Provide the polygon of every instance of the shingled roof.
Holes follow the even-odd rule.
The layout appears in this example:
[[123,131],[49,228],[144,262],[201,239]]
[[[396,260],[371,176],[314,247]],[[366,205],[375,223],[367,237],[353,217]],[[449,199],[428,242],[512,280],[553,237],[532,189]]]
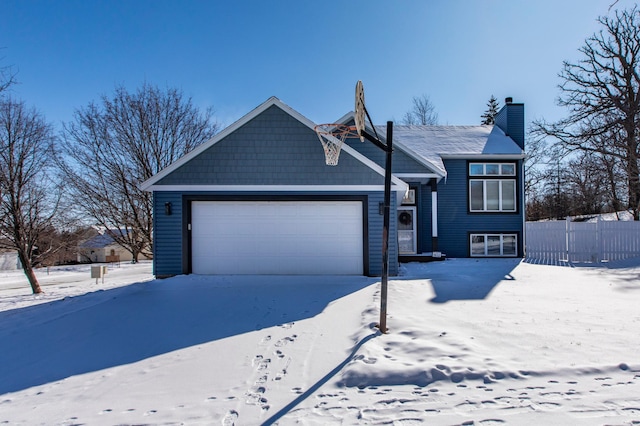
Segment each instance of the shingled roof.
[[[525,154],[518,145],[497,126],[486,125],[472,126],[438,126],[406,125],[393,125],[393,143],[401,149],[412,155],[416,156],[431,164],[442,174],[446,176],[446,169],[443,162],[443,158],[452,158],[459,157],[472,158],[476,156],[505,156],[522,158]],[[379,134],[385,134],[386,126],[375,126]]]

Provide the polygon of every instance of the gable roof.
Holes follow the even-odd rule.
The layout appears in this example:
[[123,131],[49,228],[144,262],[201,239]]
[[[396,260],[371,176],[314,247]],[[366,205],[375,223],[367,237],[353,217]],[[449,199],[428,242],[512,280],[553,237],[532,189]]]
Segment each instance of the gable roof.
[[[305,126],[314,131],[316,124],[275,97],[270,97],[269,99],[213,137],[179,159],[144,182],[140,184],[140,189],[149,191],[156,190],[160,190],[160,186],[153,186],[158,182],[202,153],[227,137],[273,106],[277,107]],[[355,150],[344,144],[342,150],[378,174],[384,176],[385,172],[383,168]],[[392,179],[395,190],[406,190],[406,183],[394,176]]]
[[[432,172],[432,174],[423,175],[430,178],[435,177],[440,178],[446,176],[446,173],[441,170],[427,158],[417,154],[406,147],[402,144],[397,144],[397,138],[395,134],[395,129],[398,127],[394,125],[394,150],[398,149],[406,154],[411,158]],[[351,111],[338,120],[337,123],[351,125],[355,125],[355,112]],[[378,132],[380,139],[384,140],[386,137],[386,125],[382,126],[375,126],[375,132]],[[366,122],[365,127],[369,133],[374,134],[374,129]],[[396,173],[393,175],[402,175],[402,173]]]
[[102,231],[98,230],[99,234],[92,237],[77,245],[82,248],[103,248],[107,247],[111,245],[117,244],[113,237],[114,233],[116,235],[125,236],[129,233],[126,229],[113,228],[108,230],[104,229]]
[[[393,131],[394,145],[398,146],[406,152],[432,165],[444,177],[447,172],[443,162],[443,158],[465,158],[469,159],[487,157],[510,159],[519,159],[524,158],[524,153],[518,145],[497,126],[482,125],[478,126],[448,126],[394,125]],[[386,126],[375,126],[379,133],[384,134]]]
[[83,248],[104,248],[109,246],[116,243],[115,242],[112,236],[105,232],[104,234],[100,234],[93,237],[85,241],[78,245],[78,247]]

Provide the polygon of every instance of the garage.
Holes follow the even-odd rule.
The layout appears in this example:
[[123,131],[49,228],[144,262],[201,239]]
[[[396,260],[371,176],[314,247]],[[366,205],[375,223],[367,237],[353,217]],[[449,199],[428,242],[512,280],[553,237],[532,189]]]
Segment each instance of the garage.
[[362,275],[364,271],[364,241],[363,206],[361,201],[191,201],[191,269],[194,274],[240,274],[325,275]]

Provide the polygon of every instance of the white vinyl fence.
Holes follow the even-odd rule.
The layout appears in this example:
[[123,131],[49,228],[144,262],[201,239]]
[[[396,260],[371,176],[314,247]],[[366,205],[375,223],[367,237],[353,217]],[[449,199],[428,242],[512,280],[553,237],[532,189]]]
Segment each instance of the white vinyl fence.
[[640,222],[626,221],[573,222],[567,221],[535,222],[526,222],[526,259],[547,263],[569,262],[574,263],[598,263],[604,261],[622,260],[635,257],[640,257]]

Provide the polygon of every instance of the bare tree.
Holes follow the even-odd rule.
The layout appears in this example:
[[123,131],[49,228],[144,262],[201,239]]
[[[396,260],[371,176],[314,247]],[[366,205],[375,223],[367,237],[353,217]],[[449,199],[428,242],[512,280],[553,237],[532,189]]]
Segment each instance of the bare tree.
[[122,87],[117,87],[112,98],[103,96],[100,104],[91,103],[87,107],[76,110],[73,121],[64,125],[64,148],[68,158],[60,164],[68,181],[70,192],[79,208],[95,220],[97,224],[105,228],[114,241],[132,253],[134,263],[139,255],[152,253],[152,195],[137,186],[214,135],[219,125],[213,121],[213,109],[202,112],[176,89],[164,90],[146,84],[132,94]]
[[435,111],[435,108],[430,99],[426,94],[419,97],[413,97],[412,102],[412,108],[405,113],[401,122],[406,125],[438,125],[438,115]]
[[534,122],[535,131],[540,134],[553,137],[565,151],[593,152],[601,157],[618,161],[625,172],[628,207],[633,210],[635,221],[640,219],[639,141],[640,131],[640,13],[637,6],[630,10],[616,11],[615,17],[601,17],[597,19],[603,29],[586,40],[585,45],[579,50],[583,57],[578,63],[564,62],[560,76],[563,82],[560,86],[561,94],[557,103],[570,111],[568,117],[555,123]]
[[524,160],[524,165],[526,172],[524,186],[526,199],[535,198],[541,191],[541,189],[549,178],[548,166],[553,157],[551,155],[544,138],[530,134],[527,139],[526,150],[526,156]]
[[1,245],[5,248],[15,250],[34,294],[42,292],[33,268],[39,257],[45,254],[48,248],[37,246],[43,236],[52,226],[57,209],[59,197],[59,192],[52,178],[55,139],[50,125],[33,109],[28,109],[25,104],[4,97],[0,102],[0,223]]
[[592,153],[585,152],[570,160],[567,164],[565,172],[565,178],[571,202],[570,210],[570,214],[575,216],[582,215],[600,214],[604,212],[608,203],[606,194],[607,192],[607,183],[602,166],[600,162],[600,158]]
[[605,183],[608,189],[608,194],[607,201],[612,212],[616,212],[616,214],[624,209],[626,196],[628,192],[626,188],[625,173],[620,166],[620,162],[618,158],[608,155],[602,155],[599,159],[600,161]]
[[483,113],[481,117],[482,121],[481,124],[486,125],[491,125],[495,124],[495,117],[498,113],[499,107],[499,103],[497,99],[492,95],[490,99],[487,103],[487,110]]
[[13,70],[11,66],[2,66],[0,69],[0,94],[7,89],[12,85],[16,83],[16,74]]

